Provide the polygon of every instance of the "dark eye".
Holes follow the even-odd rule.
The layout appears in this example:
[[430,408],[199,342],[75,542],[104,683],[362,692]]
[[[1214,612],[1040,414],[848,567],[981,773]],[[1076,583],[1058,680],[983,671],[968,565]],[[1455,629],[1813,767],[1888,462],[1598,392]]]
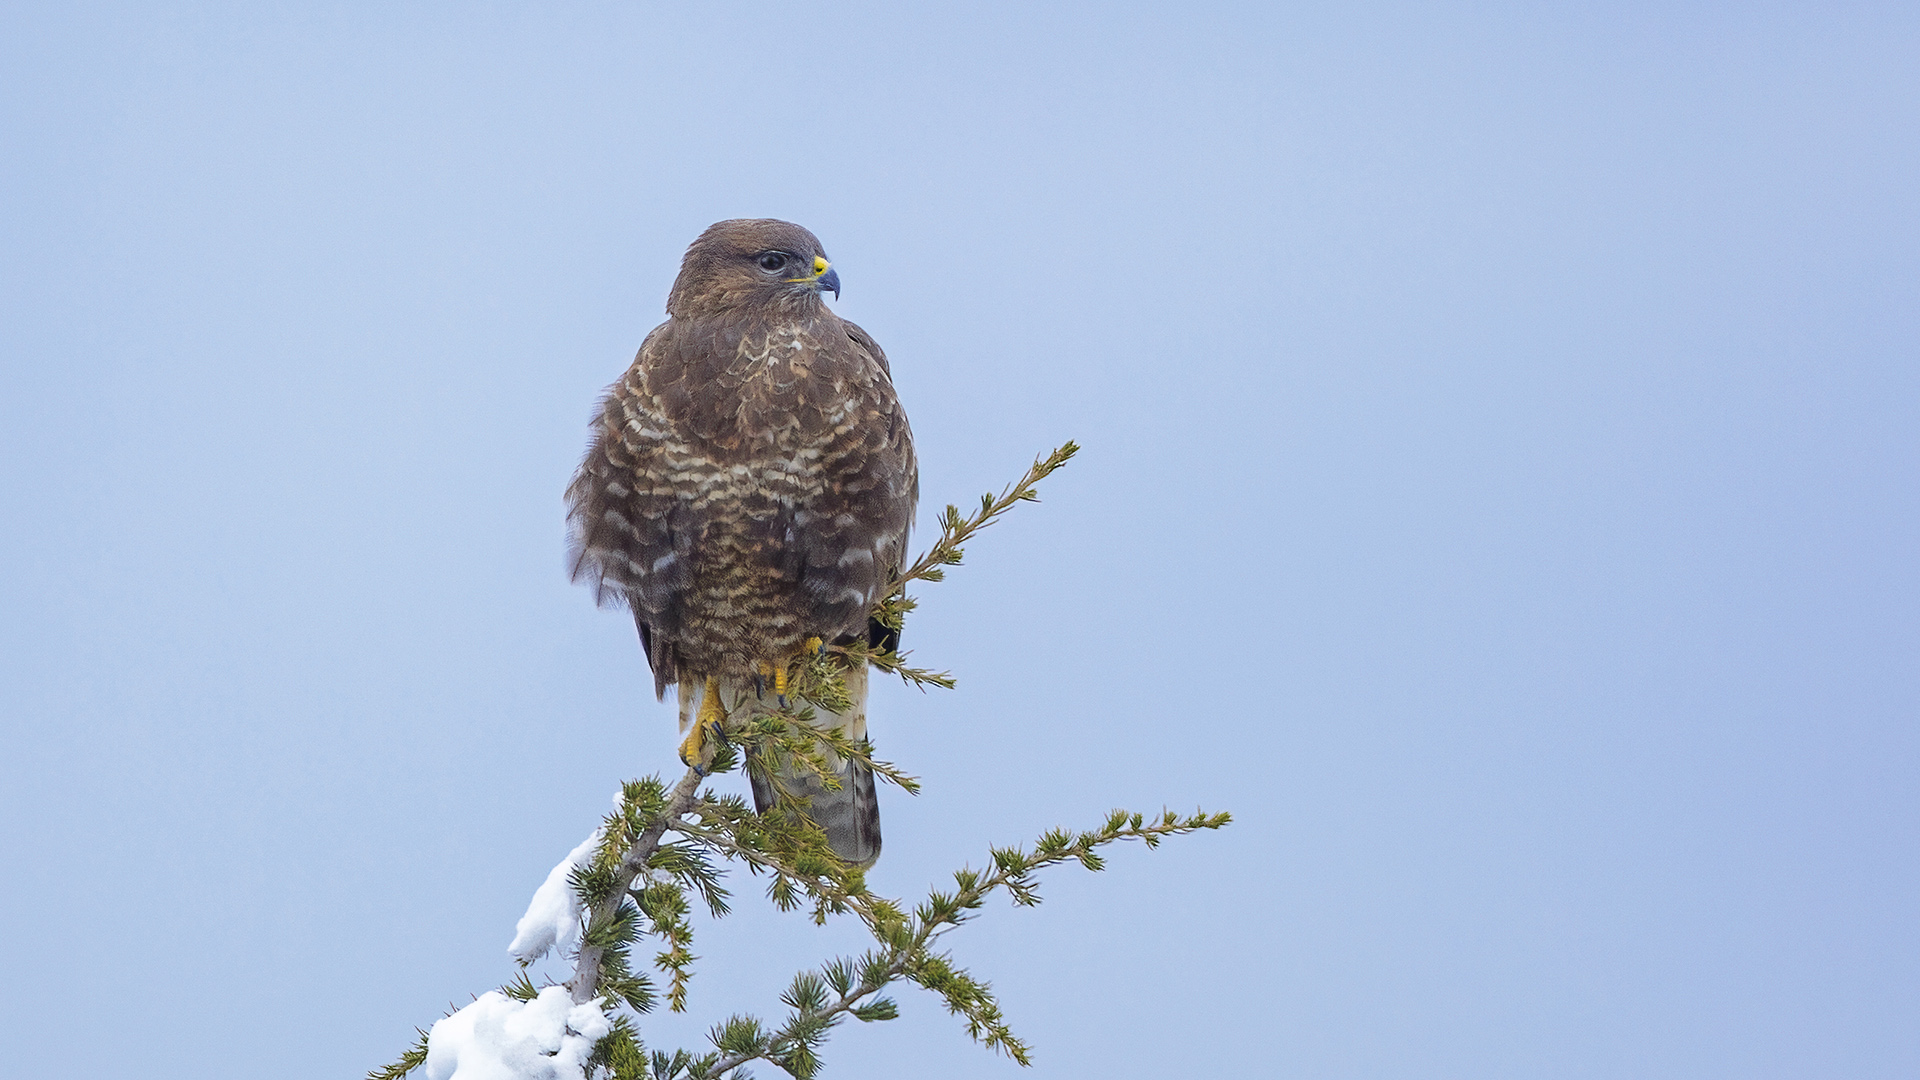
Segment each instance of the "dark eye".
[[778,272],[786,266],[789,257],[784,254],[777,252],[768,252],[759,256],[757,260],[759,266],[764,270],[770,272]]

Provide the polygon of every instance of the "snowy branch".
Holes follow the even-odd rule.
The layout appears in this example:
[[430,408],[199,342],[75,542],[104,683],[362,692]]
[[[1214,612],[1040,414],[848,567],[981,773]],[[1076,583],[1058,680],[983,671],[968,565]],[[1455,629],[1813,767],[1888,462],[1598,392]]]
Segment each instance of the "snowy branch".
[[[429,1080],[709,1080],[744,1077],[741,1066],[765,1059],[801,1080],[811,1080],[822,1069],[818,1051],[830,1031],[848,1015],[865,1022],[893,1019],[899,1008],[880,992],[904,980],[936,994],[976,1040],[1026,1066],[1032,1049],[1011,1031],[988,985],[934,947],[945,934],[971,920],[992,894],[1004,891],[1017,907],[1040,902],[1035,872],[1070,861],[1096,872],[1105,866],[1099,848],[1130,839],[1154,848],[1165,837],[1225,827],[1229,815],[1163,813],[1156,818],[1115,810],[1100,828],[1083,832],[1049,831],[1028,848],[992,848],[986,870],[957,870],[952,891],[933,891],[913,909],[868,890],[862,871],[838,860],[800,801],[776,784],[775,805],[757,814],[739,797],[700,790],[704,774],[690,768],[671,788],[656,776],[623,784],[612,813],[548,875],[517,926],[510,952],[523,968],[518,978],[438,1022],[399,1061],[369,1074],[371,1080],[397,1080],[422,1067]],[[633,969],[631,951],[644,936],[659,941],[651,968],[666,979],[667,1007],[684,1011],[693,970],[691,902],[695,896],[716,919],[729,913],[724,865],[771,877],[767,895],[781,911],[809,906],[815,923],[851,913],[875,939],[873,949],[796,974],[782,1000],[788,1011],[777,1029],[752,1016],[733,1016],[710,1030],[708,1053],[647,1051],[635,1023],[659,1002],[652,975]],[[858,643],[805,660],[794,686],[797,706],[729,718],[708,772],[719,774],[776,760],[798,764],[832,785],[831,759],[853,760],[912,793],[919,783],[836,730],[813,726],[808,703],[839,710],[849,701],[843,674],[866,662],[919,685],[952,686],[948,674],[905,666],[903,655]],[[1035,500],[1035,484],[1070,460],[1077,448],[1070,442],[1035,462],[1022,479],[965,516],[950,505],[941,519],[942,535],[875,607],[874,617],[896,630],[914,606],[907,584],[942,580],[945,567],[961,563],[963,543],[1019,502]],[[573,958],[568,982],[536,988],[525,969],[552,950]]]
[[[590,908],[587,918],[588,935],[591,939],[591,928],[611,924],[628,898],[628,889],[634,878],[644,872],[667,829],[692,807],[702,775],[690,768],[672,790],[656,817],[648,823],[622,852],[611,889]],[[601,982],[601,963],[606,946],[587,943],[579,948],[574,975],[567,985],[574,1003],[584,1003],[594,998]]]

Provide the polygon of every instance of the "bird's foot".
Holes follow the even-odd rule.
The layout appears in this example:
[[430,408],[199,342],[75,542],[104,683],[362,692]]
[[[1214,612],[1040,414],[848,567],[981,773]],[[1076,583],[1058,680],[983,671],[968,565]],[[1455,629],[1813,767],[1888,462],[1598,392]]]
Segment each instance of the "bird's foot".
[[717,677],[709,677],[706,681],[703,697],[696,720],[678,750],[681,760],[703,777],[712,763],[718,743],[725,741],[724,728],[726,712],[720,701],[718,681]]
[[788,705],[789,670],[794,660],[818,655],[824,644],[823,639],[816,636],[804,639],[799,656],[790,659],[784,663],[771,667],[773,682],[779,705],[784,710]]

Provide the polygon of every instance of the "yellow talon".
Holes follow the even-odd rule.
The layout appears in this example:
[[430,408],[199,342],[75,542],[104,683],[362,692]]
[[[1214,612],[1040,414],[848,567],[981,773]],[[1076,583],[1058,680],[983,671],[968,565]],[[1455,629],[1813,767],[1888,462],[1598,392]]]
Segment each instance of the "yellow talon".
[[702,702],[695,722],[679,748],[679,756],[683,762],[703,776],[713,757],[713,749],[709,739],[724,739],[723,728],[726,712],[720,701],[718,678],[711,676],[706,679]]
[[[773,669],[773,682],[779,705],[784,709],[787,705],[787,696],[791,659],[786,663],[779,665]],[[802,644],[802,656],[811,655],[818,655],[824,643],[822,637],[807,637]]]

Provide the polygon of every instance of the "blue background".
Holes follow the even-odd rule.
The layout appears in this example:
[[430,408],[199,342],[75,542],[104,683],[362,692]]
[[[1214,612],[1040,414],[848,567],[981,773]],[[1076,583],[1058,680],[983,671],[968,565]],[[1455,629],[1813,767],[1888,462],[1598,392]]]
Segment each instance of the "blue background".
[[[561,498],[596,398],[656,321],[685,243],[719,217],[784,216],[819,234],[847,285],[838,308],[886,345],[924,462],[924,514],[1000,486],[1065,438],[1087,449],[924,596],[907,644],[962,679],[954,694],[876,691],[877,748],[927,781],[919,799],[887,791],[882,889],[916,895],[986,849],[1124,807],[1232,810],[1232,828],[1052,875],[1038,911],[995,906],[950,941],[1039,1051],[1034,1077],[1910,1077],[1920,1072],[1916,450],[1920,450],[1920,22],[1909,5],[836,5],[8,4],[0,26],[0,858],[6,949],[0,1032],[10,1070],[75,1077],[349,1077],[391,1059],[445,1008],[508,978],[511,926],[550,866],[585,835],[622,779],[672,765],[671,708],[654,704],[630,624],[566,582]],[[691,1045],[727,1011],[769,1011],[790,972],[859,940],[770,913],[744,879],[736,919],[700,930],[693,1013],[646,1023],[656,1043]],[[842,1029],[826,1047],[831,1076],[1012,1077],[927,995],[905,989],[901,1021]]]

